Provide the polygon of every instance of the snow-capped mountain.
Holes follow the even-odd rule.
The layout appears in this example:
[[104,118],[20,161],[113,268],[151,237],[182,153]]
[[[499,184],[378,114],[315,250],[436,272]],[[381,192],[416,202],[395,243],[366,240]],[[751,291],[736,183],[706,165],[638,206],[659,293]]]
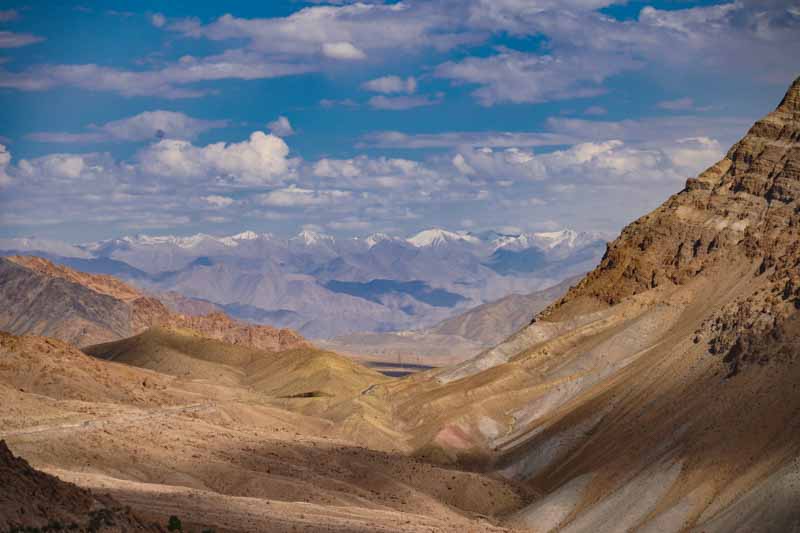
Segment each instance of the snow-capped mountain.
[[247,230],[231,236],[193,235],[137,235],[78,245],[37,239],[7,239],[0,242],[0,251],[42,255],[82,270],[115,274],[152,291],[175,290],[185,295],[213,302],[242,318],[296,328],[309,337],[331,337],[355,332],[400,330],[429,325],[475,306],[514,293],[529,293],[594,267],[606,247],[602,236],[567,229],[555,232],[510,234],[491,231],[478,234],[431,227],[407,238],[377,233],[363,237],[339,239],[307,228],[289,239]]
[[407,242],[418,248],[427,247],[435,247],[444,246],[454,243],[460,243],[479,244],[481,240],[467,232],[453,232],[438,228],[426,229],[407,239]]

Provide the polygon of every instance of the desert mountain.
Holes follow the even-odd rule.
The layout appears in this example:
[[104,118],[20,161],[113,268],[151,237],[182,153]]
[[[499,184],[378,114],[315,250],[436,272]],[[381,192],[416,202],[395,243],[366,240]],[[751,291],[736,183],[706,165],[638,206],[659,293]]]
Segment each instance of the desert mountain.
[[798,78],[776,110],[757,122],[727,155],[655,210],[628,226],[610,246],[600,265],[558,302],[543,311],[532,324],[495,347],[460,365],[377,387],[362,401],[392,402],[396,426],[410,436],[412,447],[436,457],[475,461],[529,485],[544,495],[512,518],[510,522],[540,531],[787,531],[797,523],[800,469],[799,383],[800,312],[800,82]]
[[[157,325],[167,328],[192,330],[205,337],[266,350],[277,351],[307,345],[302,337],[290,330],[251,325],[232,320],[224,313],[215,311],[199,316],[172,312],[158,299],[150,296],[110,275],[83,273],[38,257],[26,256],[0,257],[0,301],[4,307],[0,314],[0,329],[19,334],[39,334],[61,339],[80,346],[129,337]],[[184,309],[205,311],[210,309],[202,302],[191,302],[188,298],[169,296],[170,305],[181,305]]]
[[358,358],[373,361],[395,362],[433,366],[442,366],[461,362],[501,342],[529,323],[536,314],[565,294],[570,287],[580,279],[574,276],[550,288],[528,294],[513,294],[492,302],[478,306],[459,315],[441,322],[428,329],[390,333],[359,333],[319,342],[321,345],[340,353],[346,353]]
[[0,250],[4,254],[38,255],[80,271],[115,275],[151,293],[172,292],[214,305],[232,316],[254,322],[292,328],[311,338],[326,338],[359,332],[381,332],[425,328],[482,304],[516,293],[529,293],[593,268],[605,249],[605,236],[568,230],[540,233],[505,234],[494,232],[475,234],[432,228],[405,239],[376,233],[363,238],[341,239],[307,230],[289,239],[248,231],[224,238],[200,234],[188,237],[141,235],[79,245],[34,239],[0,239]]

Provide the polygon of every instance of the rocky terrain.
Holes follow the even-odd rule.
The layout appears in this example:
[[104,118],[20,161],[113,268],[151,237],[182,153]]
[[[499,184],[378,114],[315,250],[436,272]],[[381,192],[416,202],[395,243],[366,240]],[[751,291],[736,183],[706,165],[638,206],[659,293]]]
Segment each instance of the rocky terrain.
[[12,256],[0,259],[0,298],[3,308],[0,312],[0,328],[13,333],[45,335],[67,341],[79,346],[120,339],[132,336],[154,326],[193,331],[205,337],[267,350],[277,351],[307,345],[306,340],[291,330],[248,324],[232,320],[224,313],[184,297],[167,296],[174,306],[179,300],[184,310],[212,311],[201,316],[172,312],[157,298],[150,296],[112,276],[83,273],[51,262],[42,258],[29,256]]
[[[162,330],[114,347],[115,362],[92,358],[59,340],[0,334],[0,436],[13,452],[42,471],[97,493],[109,494],[143,519],[165,525],[172,515],[180,518],[185,531],[313,531],[506,531],[495,518],[520,508],[529,497],[528,489],[497,477],[429,464],[402,453],[394,444],[397,434],[390,426],[378,431],[374,412],[353,410],[344,402],[387,379],[335,355],[261,352],[207,339]],[[135,367],[159,360],[159,350],[168,350],[159,361],[190,360],[180,371],[164,366],[165,373]],[[36,513],[19,520],[26,527],[39,526]],[[0,488],[0,502],[16,502],[17,493],[8,494]],[[48,498],[48,492],[37,492],[35,497]],[[309,387],[322,393],[306,395]]]
[[3,483],[0,492],[0,526],[3,531],[30,531],[32,527],[38,530],[73,530],[107,532],[158,532],[166,531],[157,525],[145,523],[109,496],[95,495],[91,492],[34,469],[23,459],[13,455],[4,441],[0,441],[0,477]]

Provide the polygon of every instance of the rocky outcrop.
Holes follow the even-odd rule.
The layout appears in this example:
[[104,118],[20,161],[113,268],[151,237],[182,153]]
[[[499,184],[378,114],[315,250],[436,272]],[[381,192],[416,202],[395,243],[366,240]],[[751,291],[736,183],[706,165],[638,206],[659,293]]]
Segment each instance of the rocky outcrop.
[[742,363],[749,361],[763,362],[779,353],[791,353],[791,346],[784,346],[786,324],[800,309],[800,148],[800,81],[798,77],[774,112],[755,123],[742,140],[733,146],[722,160],[695,178],[688,179],[684,190],[673,196],[659,208],[626,227],[618,239],[611,243],[600,265],[562,299],[543,313],[541,320],[559,319],[576,311],[597,310],[657,287],[682,285],[714,269],[752,264],[758,290],[726,306],[697,330],[697,339],[706,343],[710,352],[724,357],[732,373],[739,371]]
[[291,330],[252,325],[232,320],[229,316],[221,312],[216,312],[201,316],[196,316],[180,314],[173,314],[161,321],[159,325],[164,328],[181,329],[189,329],[204,337],[221,341],[231,344],[251,347],[269,351],[281,351],[310,345],[303,337]]
[[107,532],[159,532],[164,530],[158,526],[145,523],[109,496],[98,495],[35,469],[22,458],[14,456],[4,441],[0,441],[0,520],[0,531],[58,531],[65,530]]

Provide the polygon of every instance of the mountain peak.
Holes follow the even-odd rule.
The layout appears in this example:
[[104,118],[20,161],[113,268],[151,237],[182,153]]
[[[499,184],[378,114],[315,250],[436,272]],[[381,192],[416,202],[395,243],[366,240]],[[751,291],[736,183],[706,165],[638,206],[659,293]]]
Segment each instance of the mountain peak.
[[327,242],[331,243],[335,240],[332,236],[308,229],[304,229],[294,237],[291,240],[302,242],[304,245],[309,246],[318,245]]
[[461,241],[471,243],[478,243],[479,239],[465,232],[453,232],[439,228],[433,228],[422,231],[406,240],[415,247],[428,247],[439,246],[449,242],[454,242]]
[[784,97],[778,107],[777,110],[781,111],[794,112],[800,111],[800,75],[794,81],[787,91]]

